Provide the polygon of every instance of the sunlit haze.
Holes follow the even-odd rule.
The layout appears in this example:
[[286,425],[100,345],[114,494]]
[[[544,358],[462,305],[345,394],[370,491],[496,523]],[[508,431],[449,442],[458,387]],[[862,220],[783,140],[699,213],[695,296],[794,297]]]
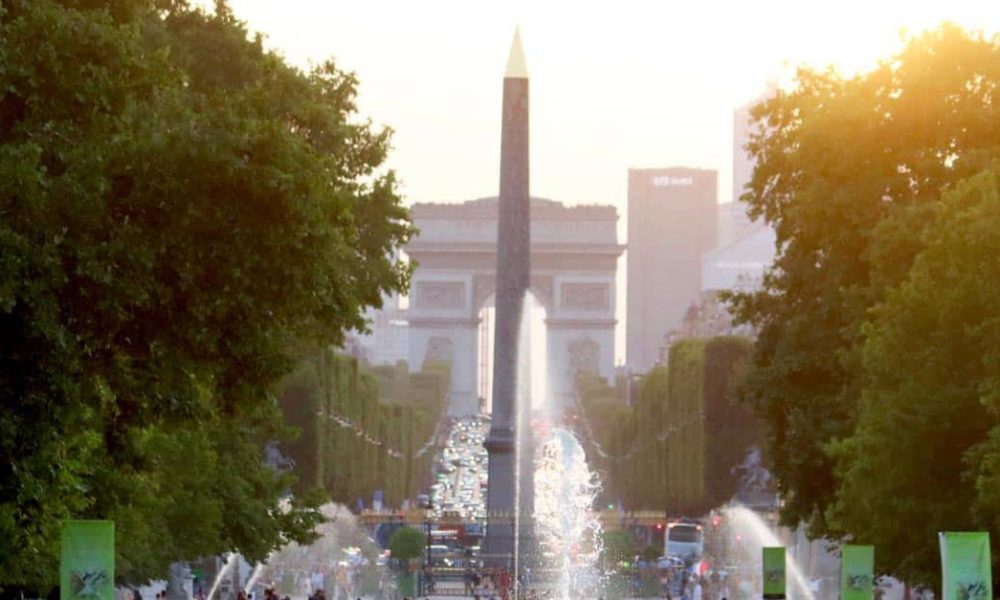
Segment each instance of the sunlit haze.
[[624,209],[627,168],[685,165],[719,169],[720,202],[730,200],[732,109],[760,95],[769,79],[787,80],[795,64],[834,65],[848,72],[869,66],[900,47],[900,30],[919,31],[946,19],[975,30],[993,22],[993,32],[1000,26],[1000,1],[964,0],[945,2],[882,1],[812,2],[791,1],[666,3],[662,2],[398,2],[339,3],[322,0],[232,0],[233,12],[267,37],[267,44],[300,66],[328,58],[359,76],[361,114],[395,129],[394,150],[388,163],[399,172],[407,201],[459,201],[497,193],[501,79],[514,26],[521,27],[531,81],[532,193],[568,203],[613,203]]
[[992,600],[1000,545],[1000,0],[604,0],[0,0],[0,600],[361,600],[471,598],[590,600],[639,597],[690,600]]
[[[796,65],[833,66],[846,74],[870,67],[900,48],[904,32],[916,33],[946,20],[989,33],[1000,28],[1000,2],[965,0],[946,2],[881,1],[813,2],[774,0],[749,3],[705,2],[690,3],[644,2],[589,3],[567,2],[391,2],[337,3],[318,0],[230,0],[235,14],[265,36],[267,45],[302,67],[332,57],[341,68],[358,73],[360,114],[394,130],[393,150],[387,164],[398,172],[406,202],[457,202],[498,193],[501,82],[514,27],[520,26],[531,80],[531,193],[570,204],[614,204],[619,208],[619,241],[625,242],[627,169],[634,167],[692,166],[718,170],[720,202],[731,201],[733,110],[762,94],[769,80],[788,85]],[[624,258],[619,267],[617,357],[624,358]]]

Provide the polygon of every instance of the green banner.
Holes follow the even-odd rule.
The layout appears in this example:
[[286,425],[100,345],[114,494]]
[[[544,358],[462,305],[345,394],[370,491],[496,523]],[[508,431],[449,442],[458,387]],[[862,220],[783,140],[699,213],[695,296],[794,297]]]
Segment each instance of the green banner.
[[113,521],[77,520],[63,521],[61,536],[60,600],[114,600],[115,554],[115,533]]
[[940,532],[939,537],[942,566],[942,583],[943,589],[942,600],[990,600],[992,596],[991,564],[989,534],[985,532]]
[[764,547],[762,563],[763,569],[763,599],[768,600],[782,600],[786,598],[786,554],[785,547]]
[[872,600],[873,596],[874,570],[874,546],[846,545],[842,547],[840,585],[840,596],[842,600]]

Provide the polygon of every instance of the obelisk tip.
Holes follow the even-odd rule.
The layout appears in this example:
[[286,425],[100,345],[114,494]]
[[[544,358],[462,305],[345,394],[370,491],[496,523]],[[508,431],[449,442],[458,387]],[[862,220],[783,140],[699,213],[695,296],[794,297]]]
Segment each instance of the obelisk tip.
[[519,32],[519,28],[515,28],[514,35],[507,65],[505,74],[505,78],[520,78],[527,79],[528,76],[525,59]]

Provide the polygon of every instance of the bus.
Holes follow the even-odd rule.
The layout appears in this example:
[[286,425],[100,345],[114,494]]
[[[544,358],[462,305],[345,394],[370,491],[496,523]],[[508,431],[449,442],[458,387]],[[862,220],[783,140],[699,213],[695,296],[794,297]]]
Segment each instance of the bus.
[[686,564],[691,564],[702,557],[704,546],[704,538],[702,526],[696,523],[681,521],[676,521],[668,524],[664,538],[664,556],[678,558],[684,560]]

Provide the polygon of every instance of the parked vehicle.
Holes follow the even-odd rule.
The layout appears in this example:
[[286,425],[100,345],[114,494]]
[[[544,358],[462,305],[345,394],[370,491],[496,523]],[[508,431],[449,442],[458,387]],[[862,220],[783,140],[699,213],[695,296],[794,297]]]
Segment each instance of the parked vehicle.
[[669,557],[674,557],[684,560],[688,565],[701,558],[704,548],[704,538],[702,526],[697,523],[682,521],[675,521],[668,524],[664,540],[664,554]]

